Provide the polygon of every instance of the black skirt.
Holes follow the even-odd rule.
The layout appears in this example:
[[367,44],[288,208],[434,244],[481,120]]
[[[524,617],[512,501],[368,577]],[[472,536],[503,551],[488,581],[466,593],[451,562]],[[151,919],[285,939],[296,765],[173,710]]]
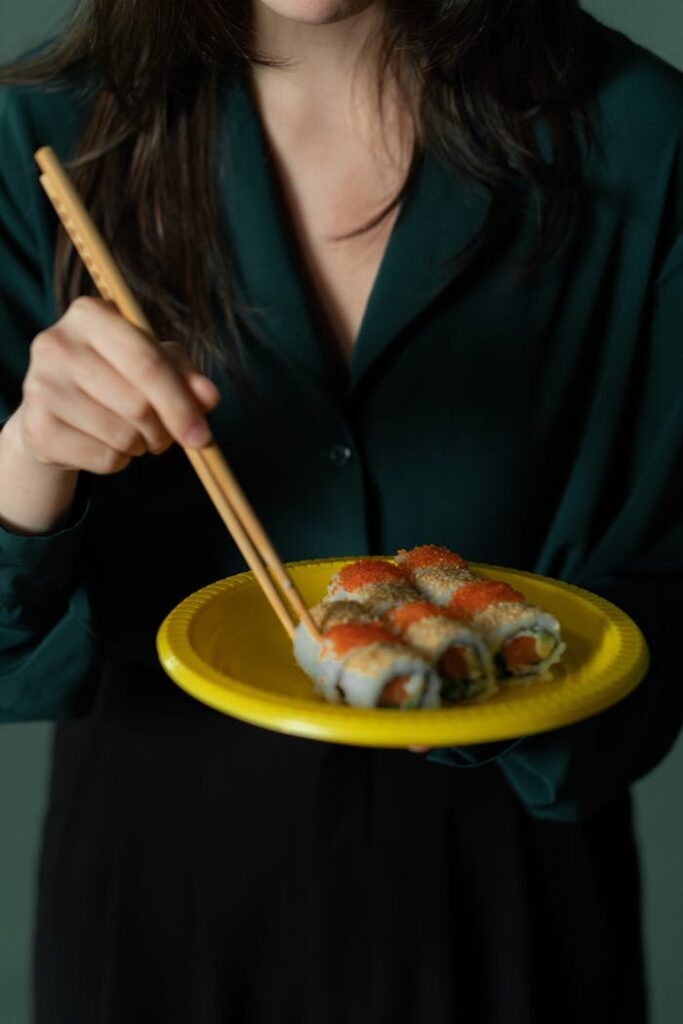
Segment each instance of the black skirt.
[[34,955],[36,1024],[484,1024],[606,1024],[643,1024],[646,1020],[640,929],[638,866],[628,796],[578,825],[541,822],[527,815],[495,765],[463,770],[434,764],[410,752],[347,747],[278,735],[225,717],[184,695],[159,670],[120,663],[107,667],[94,710],[87,718],[57,725],[50,798],[42,851]]

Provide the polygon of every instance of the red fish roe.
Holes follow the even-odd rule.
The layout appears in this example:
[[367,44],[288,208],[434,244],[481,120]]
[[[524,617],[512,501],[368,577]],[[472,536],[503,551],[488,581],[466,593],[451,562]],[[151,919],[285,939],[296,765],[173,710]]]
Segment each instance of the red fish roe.
[[385,618],[390,626],[400,632],[406,629],[414,623],[428,617],[451,617],[447,609],[426,601],[418,601],[414,602],[408,602],[400,606],[393,608],[386,612]]
[[332,644],[335,655],[340,656],[354,649],[366,646],[373,643],[390,643],[395,644],[397,640],[396,636],[380,625],[373,623],[349,623],[337,625],[333,627],[325,633],[325,639]]
[[345,590],[353,592],[368,584],[377,584],[393,582],[406,582],[405,572],[397,566],[388,562],[379,560],[363,559],[341,569],[338,574],[339,583]]
[[521,593],[502,581],[485,580],[466,583],[455,591],[449,601],[448,608],[455,617],[462,619],[467,619],[475,612],[483,610],[491,605],[507,602],[522,602],[526,599]]
[[402,549],[398,552],[403,566],[410,572],[423,568],[443,567],[462,568],[467,568],[467,562],[462,556],[444,547],[429,544],[416,547],[409,551]]

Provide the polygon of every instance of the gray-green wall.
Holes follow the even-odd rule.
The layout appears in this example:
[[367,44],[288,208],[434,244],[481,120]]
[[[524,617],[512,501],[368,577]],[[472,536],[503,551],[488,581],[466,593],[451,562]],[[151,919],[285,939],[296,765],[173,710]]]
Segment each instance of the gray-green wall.
[[[28,1024],[28,961],[32,922],[34,881],[41,820],[45,803],[50,726],[42,724],[0,727],[0,1021],[4,1024]],[[683,776],[683,746],[681,742],[665,762],[635,789],[644,879],[646,943],[651,982],[654,1024],[672,1024],[683,1019],[683,972],[680,965],[683,942],[683,802],[680,795]],[[683,0],[590,0],[583,5],[602,20],[607,21],[683,69]],[[74,5],[63,0],[0,0],[0,61],[41,39],[56,25],[59,17]]]

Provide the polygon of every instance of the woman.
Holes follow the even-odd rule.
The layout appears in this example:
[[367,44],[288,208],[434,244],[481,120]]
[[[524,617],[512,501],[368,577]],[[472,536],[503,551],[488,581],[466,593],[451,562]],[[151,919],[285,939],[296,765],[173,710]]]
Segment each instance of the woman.
[[[574,1],[545,2],[310,0],[130,5],[89,0],[60,37],[3,74],[0,185],[3,418],[0,446],[1,709],[4,719],[58,718],[40,875],[35,954],[35,1019],[39,1024],[147,1021],[336,1024],[646,1020],[639,924],[638,872],[627,785],[663,758],[681,725],[680,660],[673,632],[683,561],[680,490],[683,173],[683,77],[580,11]],[[577,582],[617,602],[636,618],[651,644],[652,670],[631,698],[586,723],[515,743],[417,753],[344,747],[274,734],[222,716],[185,696],[161,672],[154,651],[155,627],[180,597],[243,566],[175,441],[200,446],[210,430],[221,444],[284,559],[382,552],[427,542],[451,545],[473,560],[521,567]],[[160,337],[172,338],[161,355],[92,290],[37,184],[32,152],[48,143],[63,159]]]

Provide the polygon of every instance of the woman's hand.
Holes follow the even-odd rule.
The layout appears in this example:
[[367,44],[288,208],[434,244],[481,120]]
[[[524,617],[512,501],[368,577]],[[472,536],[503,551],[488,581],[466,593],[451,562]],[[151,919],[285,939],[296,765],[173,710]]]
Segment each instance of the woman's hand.
[[81,469],[100,474],[117,473],[126,467],[134,456],[165,451],[175,440],[188,447],[201,447],[210,440],[210,431],[204,414],[220,400],[216,387],[196,371],[178,345],[169,341],[159,347],[140,330],[130,325],[110,304],[93,297],[78,297],[55,325],[39,333],[32,342],[29,369],[24,382],[23,400],[17,412],[21,436],[26,452],[41,464],[67,469]]
[[145,333],[129,324],[111,305],[96,297],[77,297],[57,323],[37,334],[31,345],[29,368],[24,381],[22,402],[0,433],[0,519],[12,528],[27,532],[43,532],[51,527],[72,501],[79,469],[98,474],[115,474],[126,468],[134,457],[164,452],[175,440],[185,447],[202,447],[212,437],[204,414],[216,406],[221,396],[211,381],[197,371],[178,344],[169,341],[156,346]]

